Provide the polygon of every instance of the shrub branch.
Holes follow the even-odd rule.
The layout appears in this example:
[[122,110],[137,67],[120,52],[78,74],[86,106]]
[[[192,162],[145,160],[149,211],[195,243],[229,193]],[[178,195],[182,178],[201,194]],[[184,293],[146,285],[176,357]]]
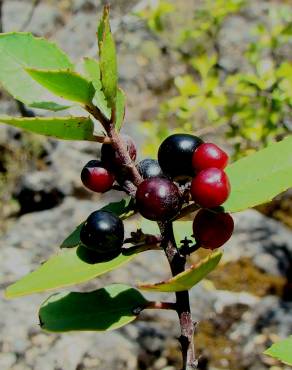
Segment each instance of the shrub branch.
[[[197,368],[197,361],[194,348],[194,337],[195,325],[192,319],[188,291],[176,292],[176,303],[152,302],[148,308],[165,309],[175,309],[179,318],[181,333],[179,340],[181,347],[183,362],[182,370],[191,370]],[[126,180],[123,188],[134,198],[137,187],[143,180],[129,154],[120,135],[115,128],[115,109],[112,110],[111,118],[107,119],[97,107],[93,106],[87,106],[86,108],[103,126],[107,135],[111,141],[111,144],[118,154],[123,164],[123,166],[127,171],[130,180]],[[174,276],[184,271],[186,262],[186,257],[179,252],[175,241],[172,222],[158,222],[161,234],[161,246],[165,253],[169,263],[172,274]]]

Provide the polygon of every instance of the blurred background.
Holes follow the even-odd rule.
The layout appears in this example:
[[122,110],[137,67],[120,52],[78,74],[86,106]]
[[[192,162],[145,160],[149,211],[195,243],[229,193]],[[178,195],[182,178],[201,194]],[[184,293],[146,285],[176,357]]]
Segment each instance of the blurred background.
[[[171,132],[193,132],[224,147],[234,160],[283,138],[292,129],[292,2],[288,0],[196,0],[114,0],[112,4],[112,26],[118,49],[120,83],[127,95],[127,110],[124,131],[131,134],[139,147],[140,158],[147,156],[155,157],[159,142]],[[190,292],[194,319],[199,322],[195,343],[201,357],[200,370],[285,370],[290,368],[261,354],[271,343],[292,334],[292,193],[290,189],[271,203],[235,215],[236,228],[233,238],[226,244],[223,264]],[[92,143],[62,142],[27,133],[1,125],[0,130],[0,283],[1,289],[35,268],[57,250],[60,243],[88,214],[110,200],[119,199],[122,195],[114,191],[101,198],[83,188],[80,178],[80,171],[86,162],[97,157],[100,148]],[[180,355],[176,337],[180,334],[176,316],[172,312],[143,313],[137,321],[117,331],[105,334],[83,333],[58,335],[42,333],[38,325],[37,308],[47,294],[9,301],[0,298],[0,370],[110,370],[129,369],[174,370],[180,368]],[[94,56],[97,52],[95,34],[97,21],[101,14],[103,2],[96,0],[1,0],[1,31],[29,31],[57,42],[78,65],[84,55]],[[155,253],[147,252],[129,265],[97,281],[75,288],[82,290],[103,286],[105,282],[159,281],[169,275],[167,263]],[[31,113],[0,89],[0,114],[25,115]],[[45,115],[43,110],[34,113]]]

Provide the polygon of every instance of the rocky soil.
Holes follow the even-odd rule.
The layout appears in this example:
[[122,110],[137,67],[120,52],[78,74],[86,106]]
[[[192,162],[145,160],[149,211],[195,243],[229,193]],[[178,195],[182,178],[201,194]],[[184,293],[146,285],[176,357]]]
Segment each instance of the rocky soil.
[[[289,368],[261,354],[271,343],[292,333],[292,234],[290,228],[253,210],[235,215],[236,228],[234,236],[225,248],[224,264],[205,281],[191,290],[191,302],[195,320],[199,322],[196,337],[196,347],[201,356],[200,370],[219,370],[223,369],[242,370],[287,370]],[[0,199],[1,231],[0,285],[2,289],[35,268],[57,250],[60,243],[89,213],[111,200],[120,198],[120,194],[116,192],[101,198],[86,191],[82,186],[79,176],[82,165],[99,154],[95,144],[63,142],[44,139],[0,126]],[[36,313],[39,305],[48,294],[42,294],[10,301],[0,298],[0,370],[54,370],[127,369],[172,370],[179,369],[180,354],[176,338],[179,334],[176,317],[172,312],[143,313],[137,321],[117,331],[105,334],[83,333],[58,335],[45,333],[40,330]],[[133,0],[113,1],[113,28],[118,45],[121,83],[128,96],[127,124],[124,131],[132,133],[138,145],[144,140],[138,128],[138,121],[156,116],[157,107],[176,72],[184,67],[176,63],[173,55],[164,55],[153,37],[142,22],[129,13],[144,2]],[[101,2],[93,0],[62,0],[40,1],[29,23],[27,22],[32,1],[5,0],[3,10],[3,26],[6,31],[24,29],[57,41],[76,62],[84,55],[94,55],[96,51],[95,40],[96,15],[101,9]],[[109,282],[157,281],[169,276],[168,267],[163,256],[157,257],[157,252],[148,252],[139,256],[130,264],[96,281],[75,288],[78,290],[89,290]],[[254,23],[257,17],[262,17],[269,1],[252,2],[248,13],[230,19],[225,27],[221,45],[226,66],[240,63],[240,50],[245,40],[244,29]],[[0,113],[18,114],[15,102],[3,93],[0,102]],[[132,221],[127,229],[135,228]]]

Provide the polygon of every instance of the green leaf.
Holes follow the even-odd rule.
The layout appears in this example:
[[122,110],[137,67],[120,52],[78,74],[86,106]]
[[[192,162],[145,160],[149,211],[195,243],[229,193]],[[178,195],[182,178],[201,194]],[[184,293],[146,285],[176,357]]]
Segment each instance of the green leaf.
[[101,76],[102,88],[109,105],[112,108],[115,104],[117,92],[117,83],[118,79],[117,64],[117,59],[116,54],[115,43],[111,32],[109,20],[109,7],[105,5],[104,9],[104,13],[99,25],[97,35],[98,36],[99,54]]
[[218,251],[212,254],[211,254],[196,265],[192,266],[181,273],[173,277],[168,280],[158,283],[153,284],[149,283],[141,283],[136,286],[140,289],[149,291],[170,292],[174,292],[188,290],[198,283],[210,273],[218,264],[222,256],[222,252]]
[[95,93],[92,102],[95,106],[99,108],[104,115],[109,119],[111,116],[111,109],[107,107],[107,102],[104,94],[102,90],[99,62],[94,59],[88,58],[84,58],[84,69],[86,74],[91,81],[95,89]]
[[[113,202],[101,208],[100,210],[111,212],[118,216],[123,220],[133,215],[135,211],[134,210],[134,203],[132,198],[131,197],[127,197],[118,202]],[[70,248],[75,247],[81,244],[80,237],[80,232],[84,222],[82,222],[63,242],[61,245],[61,248]]]
[[68,108],[66,106],[58,104],[55,97],[49,94],[46,90],[33,80],[25,70],[26,67],[45,69],[73,69],[73,65],[66,54],[58,48],[55,44],[44,39],[35,37],[29,33],[5,33],[0,35],[0,81],[3,86],[13,97],[27,105],[33,107],[47,109],[55,111]]
[[[111,116],[111,109],[107,106],[107,102],[104,94],[102,90],[102,84],[100,78],[100,69],[98,61],[90,58],[84,58],[84,68],[86,73],[88,77],[91,81],[95,89],[95,94],[93,98],[93,104],[100,109],[103,114],[109,119]],[[117,92],[116,101],[116,120],[115,125],[117,130],[120,130],[124,120],[125,112],[125,102],[126,98],[124,93],[122,89],[118,88]]]
[[80,237],[80,233],[83,225],[85,222],[85,221],[83,222],[75,228],[75,229],[62,243],[60,247],[61,248],[73,248],[77,246],[81,245]]
[[31,77],[40,84],[51,92],[60,97],[69,100],[81,103],[87,105],[91,105],[95,90],[92,83],[88,81],[80,75],[75,72],[70,71],[58,70],[43,70],[28,68],[26,70]]
[[4,116],[0,118],[0,122],[29,131],[35,133],[53,137],[65,140],[81,140],[96,141],[93,135],[94,125],[90,118],[84,117],[54,117],[50,118],[42,117],[31,117],[33,118],[15,117]]
[[115,128],[119,131],[121,128],[124,120],[125,112],[125,105],[126,97],[122,89],[118,88],[117,92],[116,103],[116,115]]
[[51,102],[34,102],[36,103],[29,104],[29,107],[41,109],[53,111],[59,111],[70,108],[72,106],[68,105],[61,105],[57,103]]
[[274,344],[268,349],[263,353],[281,361],[284,363],[292,366],[292,336],[288,337],[290,338],[285,339]]
[[46,262],[42,264],[39,268],[25,276],[18,281],[7,288],[5,294],[7,298],[13,298],[31,294],[74,285],[85,282],[119,267],[133,259],[138,252],[134,251],[129,252],[125,251],[113,259],[105,260],[98,259],[98,256],[93,253],[89,250],[81,246],[70,249],[65,249],[52,257]]
[[257,152],[234,163],[227,167],[226,172],[229,177],[231,185],[231,193],[229,198],[223,205],[224,209],[229,212],[236,212],[262,204],[272,200],[275,196],[284,191],[292,186],[292,136],[290,136],[280,142],[272,144],[266,148]]
[[40,324],[43,330],[54,332],[81,331],[105,331],[117,329],[131,322],[136,319],[135,309],[142,309],[148,302],[141,294],[140,292],[126,285],[118,284],[113,284],[104,288],[94,291],[86,293],[80,293],[76,292],[55,294],[48,298],[41,306],[39,312]]

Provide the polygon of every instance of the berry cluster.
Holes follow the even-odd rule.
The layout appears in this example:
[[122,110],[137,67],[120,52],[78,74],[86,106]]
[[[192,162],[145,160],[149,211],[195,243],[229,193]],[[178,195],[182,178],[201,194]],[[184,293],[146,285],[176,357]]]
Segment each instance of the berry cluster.
[[[221,211],[217,208],[223,204],[230,194],[230,186],[228,178],[224,170],[228,162],[228,155],[213,143],[205,143],[198,137],[187,134],[175,134],[166,138],[159,147],[157,160],[147,158],[138,163],[136,167],[142,179],[136,190],[135,199],[137,209],[143,217],[153,221],[162,222],[172,220],[177,216],[184,204],[189,202],[190,198],[202,209],[197,213],[193,222],[193,234],[198,247],[213,249],[220,247],[230,238],[234,226],[232,217],[228,214]],[[124,239],[124,228],[122,220],[112,213],[100,210],[92,213],[83,225],[80,236],[81,240],[85,247],[95,251],[98,255],[120,254]],[[82,171],[81,178],[84,185],[90,190],[102,193],[111,189],[116,181],[122,190],[127,177],[122,160],[112,145],[104,143],[101,149],[101,159],[88,162]],[[132,161],[135,162],[137,152],[135,144],[129,136],[123,135],[122,139]]]
[[230,184],[224,169],[227,165],[228,161],[228,156],[224,151],[214,144],[210,143],[205,143],[199,138],[195,136],[186,134],[175,134],[168,137],[160,146],[158,153],[158,160],[163,172],[167,174],[171,179],[178,181],[182,180],[187,181],[191,178],[190,193],[193,201],[202,208],[195,217],[193,224],[193,234],[198,246],[209,249],[214,249],[223,245],[231,236],[233,231],[234,225],[232,217],[228,214],[215,209],[226,201],[230,193]]

